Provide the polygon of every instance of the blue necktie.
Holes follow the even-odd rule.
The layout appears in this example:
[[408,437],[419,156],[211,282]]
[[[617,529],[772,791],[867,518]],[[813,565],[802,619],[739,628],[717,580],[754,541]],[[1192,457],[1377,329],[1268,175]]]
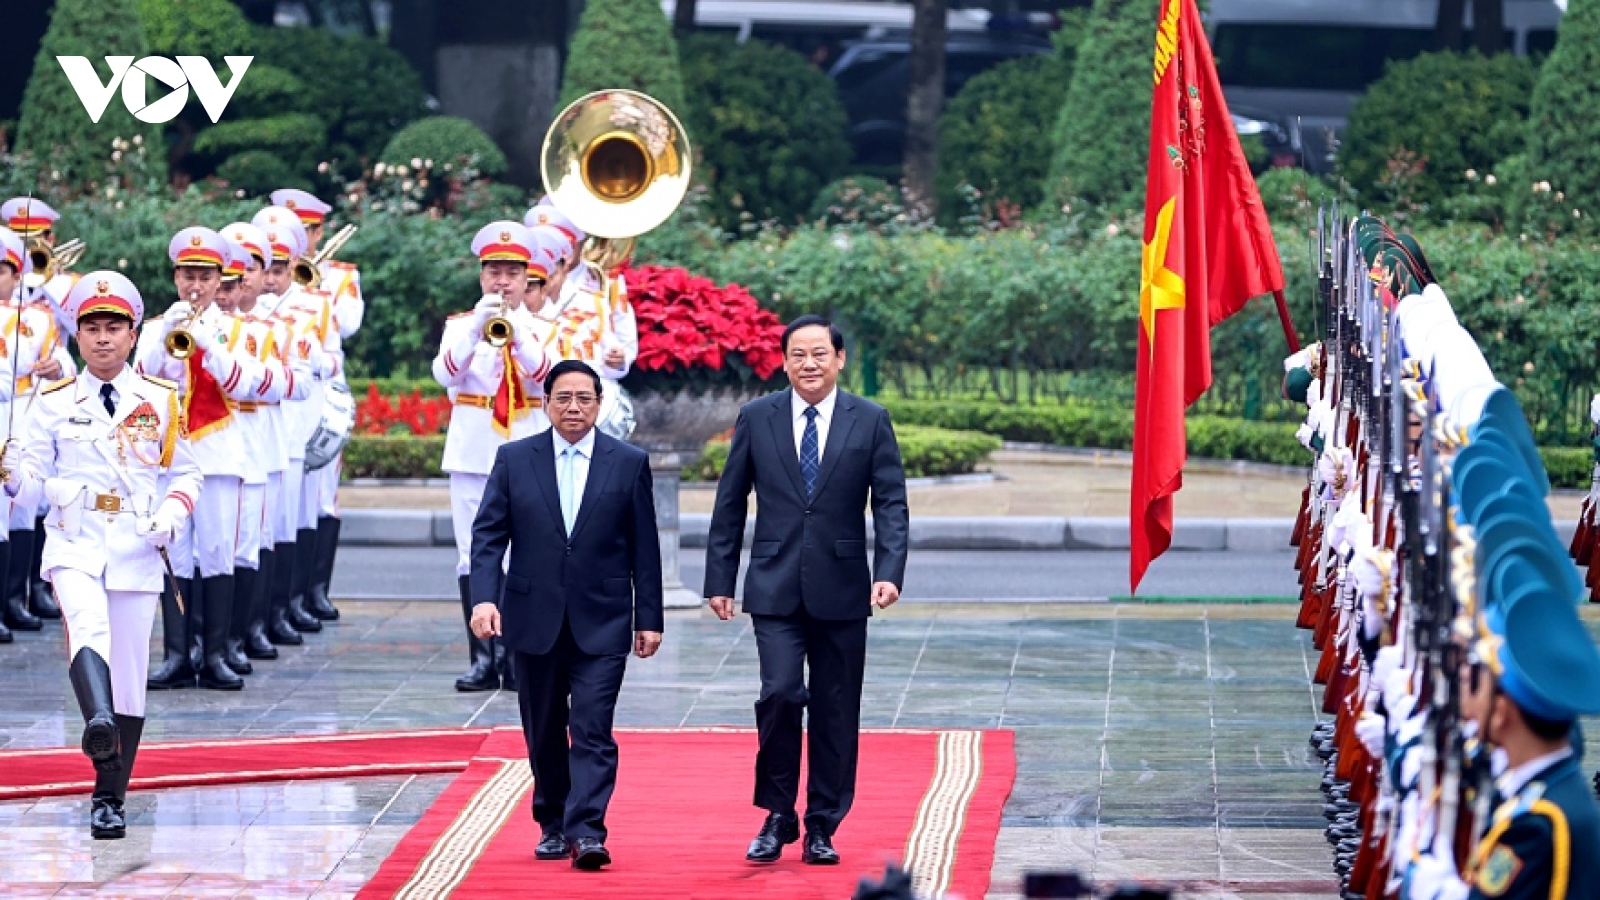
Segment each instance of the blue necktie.
[[576,517],[578,504],[575,486],[575,465],[574,460],[578,452],[575,447],[567,447],[562,453],[559,490],[562,514],[568,538],[572,535]]
[[802,436],[800,448],[800,464],[808,498],[814,493],[817,478],[820,468],[818,431],[816,421],[819,414],[815,406],[808,406],[804,412],[807,421]]

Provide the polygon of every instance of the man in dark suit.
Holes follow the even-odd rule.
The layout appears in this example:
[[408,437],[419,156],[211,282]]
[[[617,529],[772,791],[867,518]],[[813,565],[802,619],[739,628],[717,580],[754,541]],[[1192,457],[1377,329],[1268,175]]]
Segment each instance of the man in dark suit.
[[[752,615],[760,662],[761,690],[755,710],[759,736],[754,803],[769,813],[746,855],[753,862],[778,861],[783,846],[801,838],[796,806],[800,774],[802,714],[809,707],[809,772],[802,861],[814,864],[838,864],[832,836],[853,803],[868,616],[897,601],[906,563],[909,524],[902,463],[889,416],[882,407],[837,389],[837,378],[846,361],[840,330],[820,316],[803,316],[788,325],[782,339],[790,387],[743,407],[719,483],[708,543],[704,593],[720,619],[731,619],[749,492],[754,486],[758,509],[742,608]],[[869,573],[864,513],[870,500],[875,532],[875,557]],[[802,676],[809,660],[810,684]]]
[[[660,645],[664,623],[660,550],[647,453],[596,431],[602,379],[582,361],[563,361],[551,369],[544,386],[553,429],[503,446],[498,450],[473,528],[470,583],[474,604],[471,627],[480,638],[501,637],[510,652],[534,783],[533,814],[543,833],[535,852],[538,859],[572,858],[573,867],[592,871],[610,863],[604,817],[615,783],[618,755],[611,728],[629,648],[641,658],[651,657]],[[509,568],[501,574],[509,544]]]

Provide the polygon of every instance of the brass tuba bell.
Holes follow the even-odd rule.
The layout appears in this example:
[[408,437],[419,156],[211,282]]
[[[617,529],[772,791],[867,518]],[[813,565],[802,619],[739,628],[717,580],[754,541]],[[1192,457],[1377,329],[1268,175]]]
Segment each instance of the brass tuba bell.
[[617,89],[592,93],[576,100],[559,113],[545,135],[541,156],[541,173],[552,204],[582,230],[604,242],[630,239],[656,228],[679,206],[690,185],[691,149],[685,129],[670,110],[655,99],[636,91]]

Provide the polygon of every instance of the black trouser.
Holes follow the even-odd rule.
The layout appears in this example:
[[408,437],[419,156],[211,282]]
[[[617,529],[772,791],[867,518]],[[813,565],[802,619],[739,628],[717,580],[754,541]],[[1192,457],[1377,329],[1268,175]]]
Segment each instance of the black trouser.
[[[790,616],[752,615],[760,665],[761,691],[755,710],[760,746],[756,764],[755,805],[774,813],[794,813],[799,790],[803,712],[809,707],[807,803],[804,817],[806,828],[831,837],[852,805],[856,778],[868,619],[837,621],[812,618],[803,609]],[[809,690],[803,674],[807,660],[810,665]]]
[[533,817],[544,829],[559,826],[571,842],[587,837],[606,840],[604,818],[615,784],[619,753],[612,732],[615,707],[626,666],[627,655],[597,656],[586,654],[577,645],[566,622],[550,653],[535,655],[513,650],[512,657],[522,722],[534,778]]

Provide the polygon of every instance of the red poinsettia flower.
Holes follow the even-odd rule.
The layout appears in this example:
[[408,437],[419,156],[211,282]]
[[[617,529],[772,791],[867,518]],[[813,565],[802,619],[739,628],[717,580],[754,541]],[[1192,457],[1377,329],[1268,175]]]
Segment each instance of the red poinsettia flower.
[[730,357],[738,357],[762,382],[770,378],[781,368],[781,324],[773,312],[761,308],[756,298],[736,283],[720,287],[709,279],[678,268],[645,266],[622,269],[636,313],[639,335],[639,351],[634,367],[640,371],[725,370]]

